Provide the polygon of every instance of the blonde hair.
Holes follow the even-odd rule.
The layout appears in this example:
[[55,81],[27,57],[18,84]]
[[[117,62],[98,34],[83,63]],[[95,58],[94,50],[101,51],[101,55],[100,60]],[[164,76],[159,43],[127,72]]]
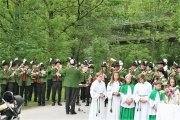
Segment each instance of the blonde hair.
[[138,82],[140,82],[140,78],[142,78],[144,81],[145,83],[146,79],[144,74],[139,74],[138,77]]
[[96,73],[96,74],[94,78],[94,80],[96,80],[98,76],[99,78],[99,76],[103,74],[100,72]]

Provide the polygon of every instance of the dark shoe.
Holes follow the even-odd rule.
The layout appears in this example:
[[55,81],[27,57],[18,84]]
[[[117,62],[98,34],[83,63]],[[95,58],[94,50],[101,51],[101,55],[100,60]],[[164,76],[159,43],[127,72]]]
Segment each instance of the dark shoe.
[[53,102],[52,105],[53,107],[55,104],[55,102]]
[[40,106],[42,105],[38,103],[38,106]]
[[79,102],[76,102],[76,105],[79,105]]
[[73,115],[74,114],[78,114],[74,111],[72,111],[71,114]]
[[62,105],[59,101],[58,104],[59,106],[63,106]]
[[85,103],[85,100],[83,100],[82,103]]
[[27,106],[27,103],[24,103],[24,106]]
[[88,104],[87,102],[85,106],[89,106],[89,102]]
[[70,112],[66,112],[67,116],[69,113]]
[[42,106],[45,106],[45,104],[42,104]]

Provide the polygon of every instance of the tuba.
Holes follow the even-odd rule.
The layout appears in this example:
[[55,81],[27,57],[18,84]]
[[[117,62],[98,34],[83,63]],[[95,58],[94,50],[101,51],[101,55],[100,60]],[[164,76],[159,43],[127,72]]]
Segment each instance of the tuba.
[[112,64],[116,61],[114,58],[110,58],[108,62],[107,63],[107,71],[110,72],[111,72],[112,68]]

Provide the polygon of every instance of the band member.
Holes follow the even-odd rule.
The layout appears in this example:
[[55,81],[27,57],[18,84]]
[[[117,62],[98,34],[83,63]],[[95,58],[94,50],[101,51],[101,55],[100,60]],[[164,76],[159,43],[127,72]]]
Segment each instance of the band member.
[[[106,88],[108,83],[109,83],[111,76],[110,72],[108,71],[107,70],[107,64],[105,63],[104,62],[101,66],[101,71],[99,72],[101,72],[103,76],[102,81],[105,82]],[[106,97],[105,102],[104,106],[105,104],[105,108],[107,103],[108,103],[108,100]],[[119,67],[119,64],[118,65]],[[116,65],[115,64],[115,66],[116,66]]]
[[135,86],[134,91],[134,99],[136,104],[135,111],[134,120],[148,120],[149,116],[149,104],[148,102],[149,98],[148,97],[151,91],[152,91],[152,87],[150,83],[146,81],[145,76],[145,75],[141,73],[141,74],[138,75],[138,82]]
[[28,101],[31,101],[32,95],[34,90],[34,102],[37,102],[37,83],[38,71],[38,67],[34,61],[31,61],[30,64],[32,65],[31,74],[31,84],[29,88]]
[[152,70],[153,68],[153,64],[152,63],[148,63],[146,67],[146,75],[145,73],[146,80],[147,82],[152,83],[152,82],[154,78],[153,79],[154,73]]
[[90,92],[92,99],[90,110],[89,116],[89,120],[103,120],[105,119],[104,110],[104,105],[105,101],[104,103],[106,96],[106,88],[105,84],[102,80],[103,76],[101,72],[97,72],[99,73],[96,73],[95,77],[95,81],[92,84]]
[[46,86],[47,78],[46,80],[47,74],[48,73],[46,73],[44,64],[42,63],[40,66],[40,71],[38,73],[37,87],[38,95],[38,106],[42,106],[40,105],[45,106],[45,96]]
[[163,85],[167,85],[168,81],[165,77],[164,75],[165,73],[163,68],[160,68],[156,71],[158,71],[159,80]]
[[164,68],[164,67],[166,63],[165,64],[166,60],[165,62],[163,60],[159,60],[161,61],[158,61],[158,69],[163,68],[164,74],[164,76],[167,80],[168,76],[168,71],[167,73],[168,68],[167,67],[165,71]]
[[127,69],[124,68],[124,64],[120,59],[119,63],[120,69],[119,73],[120,75],[120,81],[122,82],[123,81],[125,77],[128,73]]
[[10,75],[8,71],[8,64],[4,59],[2,62],[3,69],[1,70],[0,71],[0,76],[1,90],[1,97],[3,95],[6,90],[7,86],[7,82],[9,78]]
[[[86,74],[88,70],[88,64],[86,59],[83,63],[83,69],[82,69],[84,73],[84,80],[80,83],[82,84],[86,84],[86,80],[85,77],[86,79]],[[82,87],[81,88],[81,99],[83,104],[85,102],[86,94],[86,88]]]
[[149,113],[149,120],[156,120],[156,113],[158,108],[158,104],[162,101],[164,100],[164,95],[160,92],[162,83],[159,81],[158,81],[154,83],[155,85],[155,89],[152,90],[149,97],[150,110]]
[[86,78],[86,84],[88,84],[88,86],[86,88],[86,95],[87,101],[86,102],[86,106],[89,106],[90,92],[90,88],[93,82],[93,79],[95,75],[94,68],[95,67],[91,64],[88,68],[90,69],[87,71]]
[[109,83],[108,82],[107,91],[108,103],[107,116],[107,120],[119,120],[120,112],[120,93],[118,91],[120,87],[120,86],[122,83],[121,84],[120,79],[119,72],[115,72],[117,71],[113,72],[112,77]]
[[132,75],[132,84],[134,84],[134,86],[137,82],[137,78],[138,76],[141,72],[142,71],[138,68],[138,64],[135,62],[133,62],[131,68],[130,74]]
[[140,66],[141,73],[146,74],[146,71],[147,61],[145,61],[141,63]]
[[22,64],[24,65],[22,69],[18,70],[18,74],[20,78],[19,82],[20,90],[20,94],[23,98],[23,93],[24,95],[24,106],[27,106],[27,101],[28,97],[29,87],[31,84],[31,70],[27,68],[29,68],[29,65],[27,61],[26,61]]
[[133,120],[134,118],[134,114],[135,110],[134,108],[135,106],[133,94],[134,89],[134,85],[130,82],[132,82],[131,78],[132,80],[132,77],[129,73],[127,76],[126,74],[125,80],[125,84],[120,87],[119,91],[121,95],[121,100],[122,98],[121,102],[120,115],[120,120]]
[[61,102],[61,98],[62,84],[62,80],[60,72],[62,67],[61,63],[59,59],[57,59],[55,63],[55,66],[53,70],[52,68],[52,75],[51,73],[53,83],[52,86],[52,99],[53,103],[52,101],[52,106],[54,106],[56,101],[55,99],[56,93],[57,90],[58,92],[58,101],[57,102],[59,106],[62,106]]
[[[18,75],[17,75],[14,85],[14,93],[13,91],[14,95],[19,95],[19,87],[18,83],[19,79]],[[19,62],[18,58],[15,58],[14,61],[17,65],[17,67],[19,66]],[[15,69],[17,70],[19,68]]]
[[49,101],[50,96],[53,82],[52,81],[51,73],[53,68],[54,70],[55,64],[55,59],[54,61],[51,57],[50,62],[50,66],[48,66],[46,70],[47,74],[47,88],[46,101]]
[[[67,68],[61,71],[61,73],[64,77],[64,83],[66,95],[66,114],[70,114],[68,113],[71,112],[71,114],[78,114],[75,111],[75,103],[78,92],[79,84],[82,78],[82,74],[80,70],[79,69],[75,69],[74,66],[75,62],[72,58],[70,61],[71,66],[69,67],[71,68]],[[71,109],[70,107],[71,105]]]
[[17,89],[16,91],[17,87],[15,90],[14,86],[16,81],[17,83],[17,76],[18,78],[17,73],[16,71],[17,67],[16,61],[15,63],[13,60],[12,65],[12,66],[10,70],[9,69],[10,74],[10,78],[7,85],[8,89],[8,91],[11,91],[14,95],[14,90],[16,93]]

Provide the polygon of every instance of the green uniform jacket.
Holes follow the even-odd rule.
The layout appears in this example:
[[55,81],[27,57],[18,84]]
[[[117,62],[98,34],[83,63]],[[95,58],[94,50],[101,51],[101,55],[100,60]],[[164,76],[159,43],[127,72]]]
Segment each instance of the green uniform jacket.
[[[53,68],[51,71],[51,77],[52,81],[56,81],[56,68]],[[63,82],[62,76],[59,76],[61,82],[62,80]],[[59,74],[61,70],[62,72],[62,68],[60,71],[59,69]]]
[[154,74],[154,72],[152,70],[149,74],[148,71],[145,76],[146,80],[146,81],[151,82],[153,78]]
[[[90,71],[89,70],[87,71],[85,80],[86,80],[86,84],[89,84]],[[95,74],[97,74],[93,71],[93,73],[92,73],[92,79],[94,80]],[[92,81],[92,82],[94,82]]]
[[[18,75],[13,75],[14,70],[10,69],[9,72],[10,77],[9,82],[17,82],[18,78]],[[16,73],[17,73],[17,72],[16,71]],[[12,75],[12,76],[11,77],[11,75]]]
[[6,80],[9,80],[10,76],[9,78],[10,74],[9,72],[5,72],[4,69],[1,69],[0,72],[0,84],[6,84]]
[[59,72],[64,76],[64,86],[68,87],[79,88],[79,83],[81,82],[83,75],[79,69],[75,69],[74,67],[69,67],[71,68],[67,68]]
[[132,78],[132,84],[134,84],[134,86],[137,82],[138,75],[142,72],[142,70],[138,68],[137,69],[134,73],[133,77]]
[[51,76],[52,67],[50,66],[49,66],[46,68],[47,76],[46,78],[49,79],[47,80],[52,79]]
[[[32,82],[31,75],[31,69],[29,69],[27,70],[26,79],[26,86],[30,86]],[[19,78],[18,81],[19,86],[22,86],[22,83],[23,79],[22,81],[23,75],[23,74],[21,70],[19,70],[18,73]]]
[[122,69],[124,70],[120,70],[119,73],[120,77],[120,81],[124,81],[125,77],[128,73],[127,69]]
[[37,83],[39,83],[39,78],[41,82],[42,83],[47,82],[47,73],[43,74],[40,72],[39,72],[38,76]]
[[174,77],[177,81],[177,85],[180,86],[180,73],[179,75],[178,71]]

